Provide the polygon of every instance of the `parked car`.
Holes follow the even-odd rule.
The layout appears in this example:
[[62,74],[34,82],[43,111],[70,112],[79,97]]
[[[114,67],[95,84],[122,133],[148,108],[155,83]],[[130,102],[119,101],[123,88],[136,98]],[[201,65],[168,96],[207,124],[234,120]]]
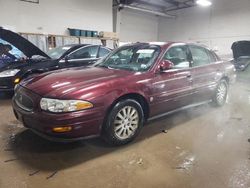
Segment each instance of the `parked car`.
[[81,44],[73,45],[68,45],[60,47],[50,50],[47,54],[34,45],[30,42],[18,34],[11,31],[0,28],[0,92],[7,91],[13,91],[15,85],[19,83],[23,79],[33,74],[41,73],[53,70],[71,67],[75,67],[84,66],[88,65],[107,55],[111,50],[105,47],[98,45]]
[[17,119],[23,122],[24,126],[30,129],[43,137],[57,141],[72,141],[101,135],[110,143],[117,145],[125,144],[131,141],[137,136],[145,121],[154,119],[178,110],[201,104],[212,100],[215,105],[220,106],[224,105],[227,97],[228,89],[230,83],[235,81],[235,70],[233,65],[229,62],[224,62],[213,52],[206,48],[194,44],[174,43],[137,43],[129,45],[123,46],[114,51],[91,67],[76,69],[72,69],[65,71],[60,70],[44,74],[25,80],[16,88],[13,103],[14,112]]
[[238,41],[233,43],[231,48],[233,52],[233,58],[234,56],[233,64],[234,64],[236,69],[240,71],[243,71],[249,66],[250,62],[250,41]]

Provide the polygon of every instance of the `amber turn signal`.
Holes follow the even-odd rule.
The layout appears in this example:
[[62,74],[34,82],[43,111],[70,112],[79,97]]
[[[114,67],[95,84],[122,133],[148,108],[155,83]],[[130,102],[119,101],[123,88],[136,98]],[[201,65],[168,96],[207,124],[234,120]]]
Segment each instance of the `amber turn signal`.
[[21,79],[20,78],[16,78],[14,81],[15,84],[18,84],[19,83]]
[[76,105],[76,110],[79,110],[91,108],[93,107],[93,104],[89,103],[91,102],[84,101],[80,101],[82,102],[77,102]]
[[72,130],[72,127],[70,126],[66,126],[62,127],[56,127],[52,128],[53,132],[61,133],[66,132],[68,132]]

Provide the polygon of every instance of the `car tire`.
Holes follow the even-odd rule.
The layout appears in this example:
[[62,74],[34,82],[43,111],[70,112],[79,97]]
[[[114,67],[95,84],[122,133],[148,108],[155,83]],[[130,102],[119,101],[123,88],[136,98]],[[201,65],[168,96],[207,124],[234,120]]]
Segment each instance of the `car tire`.
[[227,99],[228,95],[228,85],[227,81],[223,79],[224,80],[221,80],[217,86],[216,91],[215,89],[215,93],[212,100],[213,100],[213,104],[218,107],[223,106],[225,103]]
[[132,99],[128,99],[120,101],[112,108],[112,109],[107,118],[106,117],[106,122],[104,122],[104,130],[103,134],[104,138],[109,144],[118,146],[119,145],[123,145],[128,143],[132,141],[139,133],[143,125],[144,121],[144,115],[143,110],[140,104],[136,101]]

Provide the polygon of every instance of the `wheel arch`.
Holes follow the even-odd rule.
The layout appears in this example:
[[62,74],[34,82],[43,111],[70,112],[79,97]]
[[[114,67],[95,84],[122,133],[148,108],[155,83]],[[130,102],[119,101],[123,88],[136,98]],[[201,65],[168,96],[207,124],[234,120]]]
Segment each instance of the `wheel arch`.
[[150,111],[149,104],[146,98],[142,95],[138,93],[126,93],[128,94],[124,94],[120,96],[113,101],[111,105],[110,104],[106,111],[105,116],[103,123],[106,121],[111,110],[118,102],[126,99],[132,99],[138,102],[141,106],[143,110],[144,116],[144,120],[148,120],[147,119],[149,116]]
[[[127,93],[122,95],[121,95],[113,101],[111,105],[107,108],[105,116],[102,127],[101,128],[101,134],[102,138],[106,140],[107,142],[112,144],[115,145],[122,145],[127,143],[133,140],[139,133],[149,113],[149,109],[147,100],[144,96],[138,93]],[[122,140],[122,139],[115,136],[114,129],[114,125],[111,120],[113,116],[112,116],[110,116],[110,112],[113,115],[112,110],[115,107],[116,110],[115,113],[119,113],[119,108],[117,111],[116,105],[122,100],[121,104],[126,106],[126,103],[122,103],[127,99],[129,99],[127,101],[135,105],[136,102],[136,106],[141,105],[142,109],[140,110],[140,114],[143,113],[144,117],[145,118],[140,119],[138,123],[138,126],[135,131],[132,135],[132,138],[131,136]],[[134,101],[134,103],[130,102]],[[111,119],[108,118],[111,117]]]
[[220,80],[225,80],[229,86],[230,81],[229,77],[225,75],[219,80],[222,81]]
[[138,93],[129,93],[122,95],[115,100],[114,101],[110,106],[111,107],[109,107],[107,112],[112,109],[114,105],[118,102],[122,100],[128,99],[132,99],[138,102],[141,106],[143,110],[145,119],[147,119],[149,115],[150,109],[149,110],[149,105],[147,99],[142,95]]

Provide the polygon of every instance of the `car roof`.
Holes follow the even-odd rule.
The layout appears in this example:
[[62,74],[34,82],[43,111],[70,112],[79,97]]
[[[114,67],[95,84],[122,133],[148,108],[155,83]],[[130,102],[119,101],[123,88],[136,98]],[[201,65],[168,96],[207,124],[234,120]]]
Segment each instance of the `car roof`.
[[61,46],[64,47],[83,47],[91,44],[68,44],[66,45]]
[[62,48],[67,47],[68,49],[64,52],[60,58],[62,58],[71,53],[74,51],[86,46],[86,47],[89,46],[100,46],[106,48],[111,51],[113,50],[109,48],[101,45],[99,44],[68,44],[66,45],[60,46],[57,48]]
[[61,45],[64,47],[68,47],[79,46],[79,44],[69,44],[65,45]]
[[126,46],[141,45],[139,44],[144,45],[153,45],[158,46],[162,48],[168,48],[169,46],[176,45],[193,45],[205,48],[209,50],[210,50],[209,47],[208,47],[205,45],[195,43],[183,42],[179,42],[170,41],[166,42],[147,42],[143,43],[145,42],[140,43],[142,42],[131,43],[124,46]]
[[170,43],[164,42],[137,42],[133,43],[129,43],[121,46],[133,46],[148,45],[152,45],[162,47],[169,44]]
[[62,47],[67,47],[76,49],[82,47],[91,45],[92,47],[92,45],[96,46],[100,46],[106,48],[110,50],[113,50],[108,47],[104,46],[100,44],[66,44],[68,45],[59,46]]

